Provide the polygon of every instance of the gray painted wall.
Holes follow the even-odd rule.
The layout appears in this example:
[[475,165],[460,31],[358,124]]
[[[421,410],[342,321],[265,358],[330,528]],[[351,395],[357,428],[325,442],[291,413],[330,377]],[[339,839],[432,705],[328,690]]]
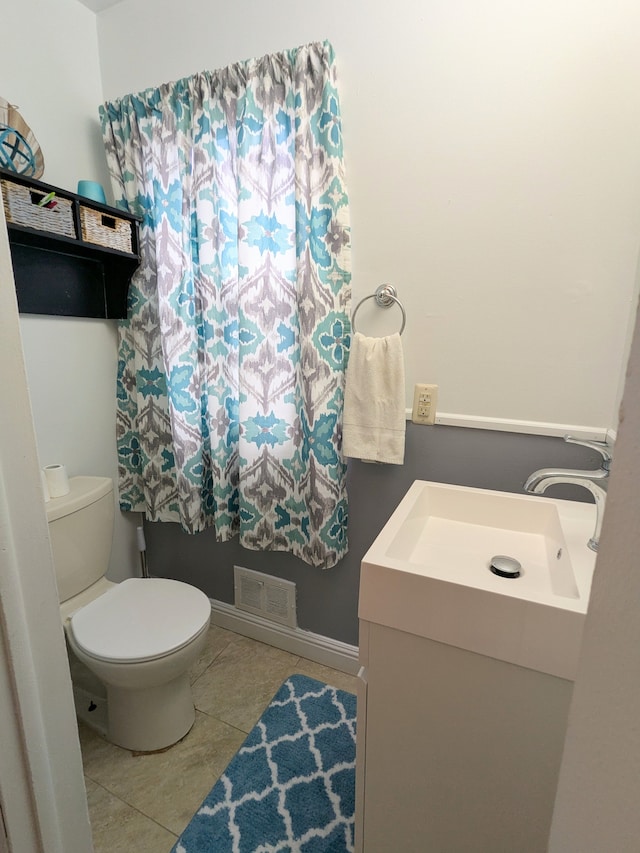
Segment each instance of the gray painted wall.
[[[600,455],[587,449],[565,444],[561,438],[446,426],[425,427],[407,423],[405,464],[401,466],[369,464],[349,459],[348,481],[349,503],[349,553],[334,568],[327,570],[315,569],[287,553],[249,551],[239,546],[237,539],[218,544],[212,530],[195,535],[185,534],[177,524],[146,522],[145,529],[150,574],[183,580],[200,588],[211,598],[233,604],[233,568],[235,564],[293,581],[297,584],[298,623],[300,628],[354,645],[358,642],[358,597],[360,565],[363,556],[413,481],[419,479],[520,493],[528,474],[539,468],[552,466],[586,468],[599,467]],[[552,497],[582,500],[592,500],[586,490],[557,485],[547,493]]]

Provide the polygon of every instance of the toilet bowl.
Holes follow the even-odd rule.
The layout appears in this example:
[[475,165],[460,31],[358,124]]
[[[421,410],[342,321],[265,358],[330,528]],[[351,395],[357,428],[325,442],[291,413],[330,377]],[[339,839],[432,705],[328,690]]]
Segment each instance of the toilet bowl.
[[76,657],[105,684],[107,691],[108,737],[115,744],[136,751],[152,751],[164,748],[180,740],[192,727],[195,717],[188,672],[204,647],[210,616],[210,602],[199,590],[181,582],[157,578],[133,578],[121,582],[75,612],[65,623],[67,639]]
[[159,578],[130,578],[115,585],[103,577],[108,564],[114,513],[111,479],[98,477],[77,477],[70,480],[70,493],[46,504],[61,605],[61,614],[69,647],[77,659],[105,685],[107,701],[107,738],[118,746],[141,752],[157,751],[172,745],[186,735],[195,720],[188,670],[205,645],[211,610],[209,599],[200,590],[183,582]]

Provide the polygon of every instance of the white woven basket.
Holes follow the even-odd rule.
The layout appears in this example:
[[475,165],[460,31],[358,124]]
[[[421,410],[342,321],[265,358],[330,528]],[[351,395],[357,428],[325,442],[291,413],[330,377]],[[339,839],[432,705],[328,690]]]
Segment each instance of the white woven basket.
[[132,227],[130,221],[80,205],[80,219],[83,241],[90,242],[132,254]]
[[73,215],[73,201],[55,196],[55,207],[41,207],[37,204],[45,197],[45,193],[21,184],[14,183],[8,180],[2,180],[3,205],[7,222],[40,230],[44,230],[76,239]]

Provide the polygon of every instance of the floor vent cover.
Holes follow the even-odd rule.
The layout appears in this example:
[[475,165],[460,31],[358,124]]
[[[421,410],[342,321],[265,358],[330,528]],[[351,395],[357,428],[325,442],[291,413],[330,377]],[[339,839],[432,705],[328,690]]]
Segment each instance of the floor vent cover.
[[263,616],[268,619],[293,628],[297,627],[296,608],[296,588],[295,583],[239,566],[234,566],[234,574],[235,606],[239,609]]

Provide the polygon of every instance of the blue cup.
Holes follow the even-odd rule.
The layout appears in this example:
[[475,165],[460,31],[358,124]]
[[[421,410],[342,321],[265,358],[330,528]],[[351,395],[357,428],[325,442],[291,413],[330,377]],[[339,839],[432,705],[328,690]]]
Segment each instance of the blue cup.
[[106,204],[106,199],[104,190],[101,184],[97,182],[88,180],[79,180],[77,188],[77,194],[97,202],[104,204]]

